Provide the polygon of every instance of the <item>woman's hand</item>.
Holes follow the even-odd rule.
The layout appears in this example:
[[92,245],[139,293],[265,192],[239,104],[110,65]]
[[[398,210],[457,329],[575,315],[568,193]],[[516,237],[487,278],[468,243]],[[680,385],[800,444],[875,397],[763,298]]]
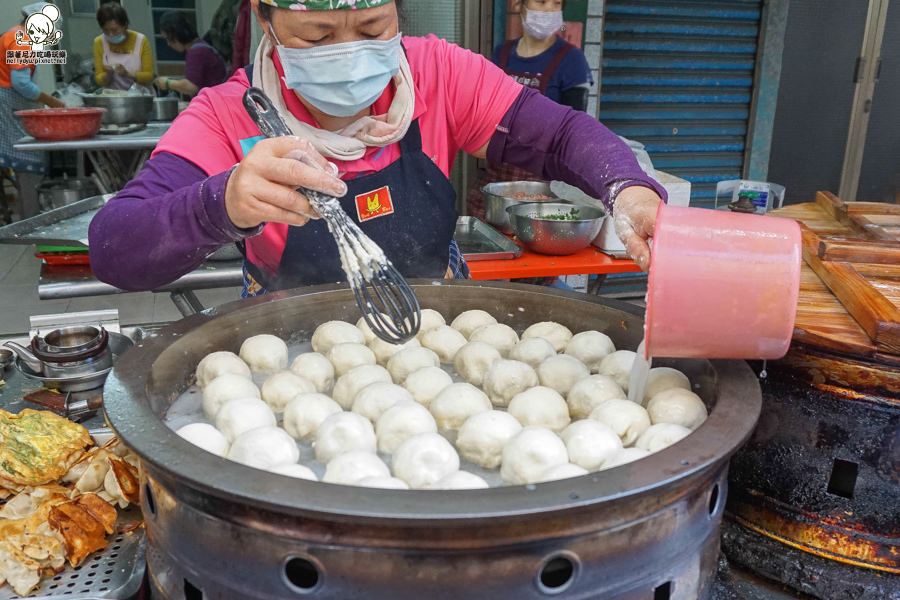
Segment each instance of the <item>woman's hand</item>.
[[114,69],[116,73],[122,76],[129,77],[131,77],[131,74],[127,71],[123,65],[119,64],[117,64]]
[[166,77],[161,76],[156,78],[155,83],[158,88],[163,91],[167,91],[168,87],[166,81],[167,77]]
[[299,226],[305,225],[310,218],[318,218],[305,196],[296,191],[296,187],[304,187],[337,197],[347,194],[346,184],[337,177],[337,167],[327,160],[307,141],[292,136],[261,140],[255,144],[231,174],[226,185],[225,202],[227,214],[236,227],[253,228],[264,222],[278,222]]
[[615,231],[618,236],[625,246],[628,253],[643,271],[647,271],[650,264],[650,250],[647,240],[653,235],[657,211],[662,200],[652,189],[643,186],[633,185],[619,192],[615,199],[613,210]]

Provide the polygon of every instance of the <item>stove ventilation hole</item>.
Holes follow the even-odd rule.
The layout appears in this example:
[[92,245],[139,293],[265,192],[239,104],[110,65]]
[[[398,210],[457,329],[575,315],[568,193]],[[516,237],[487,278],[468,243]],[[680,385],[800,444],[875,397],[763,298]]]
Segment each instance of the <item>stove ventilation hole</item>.
[[152,516],[156,516],[156,509],[154,497],[149,483],[145,483],[144,490],[147,508]]
[[574,556],[566,555],[557,555],[546,561],[543,566],[538,575],[538,587],[545,594],[556,594],[561,593],[571,585],[575,578],[578,564]]
[[671,596],[672,582],[668,581],[658,586],[654,589],[654,593],[653,600],[669,600]]
[[284,573],[287,580],[298,592],[308,592],[314,589],[318,584],[320,579],[319,570],[316,564],[306,558],[298,557],[292,557],[287,560],[284,565]]
[[715,514],[717,510],[718,506],[719,494],[719,486],[717,482],[711,489],[710,494],[708,506],[709,514],[711,516]]
[[183,580],[184,586],[184,596],[185,600],[203,600],[203,592],[192,584],[186,579]]
[[858,464],[856,463],[835,458],[828,485],[827,492],[831,494],[841,496],[845,498],[852,499],[858,474]]

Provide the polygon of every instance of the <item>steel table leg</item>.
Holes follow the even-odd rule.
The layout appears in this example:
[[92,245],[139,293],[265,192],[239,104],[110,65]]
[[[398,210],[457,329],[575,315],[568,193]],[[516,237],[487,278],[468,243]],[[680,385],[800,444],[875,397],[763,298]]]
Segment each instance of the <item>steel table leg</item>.
[[176,306],[180,313],[184,316],[188,316],[196,314],[205,309],[192,290],[186,289],[184,290],[177,290],[170,292],[170,298]]
[[594,295],[599,295],[601,287],[605,280],[607,276],[606,274],[598,274],[596,279],[590,281],[588,287],[587,293]]

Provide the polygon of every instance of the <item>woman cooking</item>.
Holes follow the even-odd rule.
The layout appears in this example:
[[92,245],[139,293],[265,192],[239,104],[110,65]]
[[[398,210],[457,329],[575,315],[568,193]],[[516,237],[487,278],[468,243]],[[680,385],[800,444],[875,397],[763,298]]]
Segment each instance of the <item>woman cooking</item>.
[[186,96],[194,96],[201,88],[221,84],[225,79],[227,74],[225,61],[213,47],[199,38],[194,28],[179,11],[167,11],[161,16],[159,24],[160,33],[165,39],[168,46],[177,52],[185,54],[185,74],[183,78],[160,77],[156,78],[156,85],[163,91],[173,90]]
[[[46,158],[44,154],[26,151],[17,151],[13,149],[14,144],[26,134],[21,122],[14,113],[19,110],[39,108],[44,105],[54,108],[62,108],[66,105],[58,99],[42,91],[34,81],[36,64],[23,61],[6,61],[7,52],[29,52],[32,48],[25,43],[16,42],[17,33],[22,42],[30,41],[24,26],[28,17],[33,14],[40,14],[48,5],[58,19],[59,13],[55,6],[42,2],[25,5],[21,10],[22,19],[19,25],[12,27],[0,36],[0,56],[4,57],[0,62],[0,123],[4,123],[0,131],[0,169],[12,168],[15,172],[18,188],[35,188],[40,181],[40,176],[46,169]],[[24,213],[25,217],[34,215]],[[26,207],[29,213],[33,209]]]
[[[521,37],[497,45],[494,49],[491,60],[508,74],[524,85],[537,89],[551,100],[578,110],[586,111],[589,87],[593,82],[587,61],[582,51],[556,34],[563,26],[564,0],[522,0],[516,3],[520,15],[523,33]],[[486,211],[481,189],[491,182],[541,180],[539,176],[510,164],[491,164],[477,179],[467,195],[468,213],[484,220]]]
[[153,81],[153,58],[148,39],[142,34],[128,29],[129,20],[125,9],[117,2],[107,2],[99,7],[96,16],[103,34],[95,38],[93,48],[95,79],[100,86],[116,90],[129,90],[133,84],[148,85]]
[[[343,207],[379,245],[403,274],[410,277],[464,276],[452,239],[456,220],[455,193],[447,177],[458,149],[498,162],[507,162],[577,186],[606,203],[615,216],[617,231],[641,266],[648,266],[649,238],[663,189],[643,173],[627,146],[592,117],[555,103],[510,78],[484,58],[435,37],[400,37],[397,0],[250,0],[264,33],[251,68],[240,70],[224,84],[202,90],[168,130],[138,176],[101,209],[90,225],[90,261],[97,278],[123,289],[142,290],[160,287],[197,267],[210,254],[227,243],[245,242],[245,294],[344,280],[334,241],[297,186],[340,197]],[[296,136],[265,140],[244,109],[241,98],[250,84],[265,91],[288,122]]]

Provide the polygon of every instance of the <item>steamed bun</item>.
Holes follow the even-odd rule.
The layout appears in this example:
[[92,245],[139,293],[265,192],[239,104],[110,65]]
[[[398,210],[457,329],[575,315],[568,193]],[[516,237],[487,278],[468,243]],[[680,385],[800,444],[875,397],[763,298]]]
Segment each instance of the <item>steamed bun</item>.
[[324,393],[330,392],[333,386],[335,374],[333,364],[323,355],[316,352],[309,352],[301,354],[294,359],[290,366],[291,371],[313,383],[317,392]]
[[487,343],[493,346],[499,351],[502,356],[507,356],[514,345],[519,341],[518,334],[508,325],[500,323],[496,323],[488,325],[484,325],[474,330],[469,337],[469,342],[478,341]]
[[258,469],[269,470],[276,466],[295,464],[299,458],[299,450],[293,438],[280,428],[273,425],[248,430],[237,436],[232,443],[227,456],[229,460],[235,461]]
[[240,348],[239,357],[247,363],[252,371],[257,372],[270,373],[287,368],[288,350],[286,343],[278,337],[270,334],[260,334],[245,339]]
[[501,359],[500,352],[493,346],[484,342],[473,341],[467,343],[460,348],[456,354],[453,362],[455,371],[468,382],[476,386],[482,386],[485,373],[494,362]]
[[210,419],[214,419],[223,404],[231,400],[241,398],[260,398],[261,394],[259,389],[253,381],[241,375],[230,373],[225,373],[209,382],[203,390],[202,395],[202,404],[204,412]]
[[626,398],[625,392],[610,376],[596,374],[584,378],[576,382],[571,388],[566,398],[572,417],[578,419],[587,417],[594,409],[607,400],[615,398]]
[[429,407],[434,398],[445,388],[453,382],[451,376],[445,371],[439,367],[429,366],[417,370],[411,373],[406,379],[403,385],[410,393],[416,401],[426,407]]
[[545,471],[552,467],[569,462],[568,453],[565,445],[561,439],[549,429],[542,427],[526,427],[508,441],[502,452],[501,477],[504,482],[511,484],[524,484],[538,482]]
[[698,395],[690,391],[677,387],[657,393],[647,402],[647,411],[652,423],[671,423],[681,425],[691,430],[698,428],[706,419],[708,415],[705,405]]
[[598,372],[600,361],[608,355],[615,351],[616,349],[611,339],[607,335],[600,332],[591,330],[578,333],[571,338],[565,348],[565,353],[575,357],[587,366],[594,373]]
[[546,339],[554,346],[555,352],[561,352],[572,337],[572,332],[566,327],[556,322],[548,321],[533,324],[526,329],[522,335],[522,339],[528,339],[538,337]]
[[522,426],[513,416],[506,412],[495,410],[490,410],[477,413],[469,417],[459,429],[456,441],[456,445],[461,457],[471,462],[488,469],[494,469],[500,465],[503,448],[510,439],[522,430]]
[[645,406],[652,397],[661,392],[673,388],[680,388],[691,391],[691,385],[689,379],[680,371],[676,369],[667,367],[656,367],[650,369],[647,379],[643,401]]
[[366,340],[365,336],[361,330],[352,324],[342,321],[335,320],[323,323],[316,328],[311,339],[311,343],[314,351],[327,356],[332,347],[340,343],[350,343],[365,344]]
[[289,370],[274,373],[267,378],[263,384],[261,394],[263,399],[274,412],[282,412],[289,401],[301,393],[316,393],[316,388],[313,383]]
[[534,369],[525,363],[512,360],[503,359],[493,362],[484,375],[483,387],[494,406],[505,407],[515,395],[537,385],[539,381],[538,376]]
[[451,323],[451,327],[457,330],[468,339],[475,330],[480,327],[486,325],[491,325],[497,323],[497,319],[484,310],[476,309],[461,312]]
[[206,355],[198,364],[196,370],[197,385],[201,390],[205,388],[208,383],[219,376],[228,373],[244,376],[249,379],[253,376],[248,365],[234,353],[229,351],[218,351]]

